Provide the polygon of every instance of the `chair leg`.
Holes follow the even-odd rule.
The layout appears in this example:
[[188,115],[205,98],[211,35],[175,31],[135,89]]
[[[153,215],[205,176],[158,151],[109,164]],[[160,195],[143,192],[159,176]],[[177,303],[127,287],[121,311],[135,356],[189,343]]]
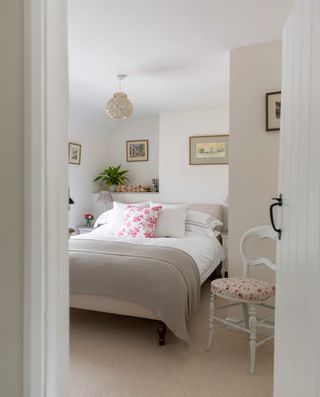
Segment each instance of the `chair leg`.
[[248,307],[247,303],[243,303],[242,306],[243,311],[243,315],[245,323],[247,329],[249,329],[249,322]]
[[257,324],[256,315],[256,309],[254,305],[250,305],[249,308],[249,326],[250,334],[249,338],[250,354],[250,374],[253,375],[255,371],[255,366],[256,346],[256,322]]
[[209,327],[208,334],[208,344],[206,350],[207,351],[209,351],[211,347],[212,343],[213,335],[213,330],[214,322],[213,318],[215,313],[215,302],[216,298],[214,294],[212,292],[210,297],[209,314],[209,324],[208,329]]

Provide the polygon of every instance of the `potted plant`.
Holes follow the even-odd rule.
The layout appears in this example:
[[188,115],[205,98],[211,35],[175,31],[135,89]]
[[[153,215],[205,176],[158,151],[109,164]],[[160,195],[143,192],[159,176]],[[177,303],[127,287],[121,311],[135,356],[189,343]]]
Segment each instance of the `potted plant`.
[[91,227],[92,225],[93,219],[94,221],[94,216],[90,213],[88,213],[84,215],[85,220],[86,224],[87,227]]
[[125,175],[130,171],[126,170],[121,170],[121,165],[120,165],[116,167],[111,166],[102,171],[94,180],[94,182],[99,181],[99,180],[105,183],[106,183],[106,185],[110,187],[110,191],[116,191],[116,186],[119,185],[123,184],[130,179]]

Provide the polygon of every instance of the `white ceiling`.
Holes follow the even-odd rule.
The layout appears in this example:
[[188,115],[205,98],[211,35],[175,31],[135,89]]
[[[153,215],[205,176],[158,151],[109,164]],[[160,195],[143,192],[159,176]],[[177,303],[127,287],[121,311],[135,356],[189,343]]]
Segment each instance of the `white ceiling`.
[[281,39],[281,31],[294,0],[69,0],[69,63],[70,85],[70,134],[84,133],[106,135],[119,125],[118,121],[110,120],[105,113],[106,102],[119,87],[115,76],[120,73],[128,74],[128,78],[124,81],[123,88],[134,105],[134,118],[154,117],[160,112],[186,109],[228,106],[229,76],[229,50],[237,47]]

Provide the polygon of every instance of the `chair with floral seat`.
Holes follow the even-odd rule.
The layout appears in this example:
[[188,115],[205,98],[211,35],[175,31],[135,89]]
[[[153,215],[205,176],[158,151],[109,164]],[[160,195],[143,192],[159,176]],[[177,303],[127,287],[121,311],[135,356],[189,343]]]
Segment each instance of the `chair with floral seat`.
[[[277,233],[269,226],[258,226],[247,231],[242,237],[240,244],[240,249],[243,265],[243,273],[242,277],[222,278],[212,281],[211,286],[211,290],[209,316],[209,332],[207,350],[208,352],[212,344],[214,321],[220,322],[225,327],[230,327],[248,333],[249,337],[250,357],[250,372],[253,376],[255,369],[255,362],[256,348],[267,341],[273,339],[273,335],[268,336],[259,342],[256,339],[256,326],[274,329],[274,325],[271,321],[274,315],[268,316],[261,319],[256,317],[256,307],[259,306],[265,307],[274,311],[274,307],[267,303],[275,296],[275,286],[268,282],[248,277],[250,267],[264,265],[273,270],[276,270],[276,265],[269,259],[264,257],[256,258],[250,258],[247,253],[247,244],[249,240],[253,238],[262,239],[268,238],[273,240],[277,240]],[[244,319],[236,322],[215,316],[215,310],[222,309],[237,305],[241,305],[243,309]],[[216,300],[217,296],[231,302],[216,308]]]

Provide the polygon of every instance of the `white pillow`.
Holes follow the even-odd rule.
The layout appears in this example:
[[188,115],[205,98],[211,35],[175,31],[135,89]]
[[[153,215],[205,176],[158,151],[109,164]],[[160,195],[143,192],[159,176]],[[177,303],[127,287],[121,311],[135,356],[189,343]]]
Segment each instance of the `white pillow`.
[[157,225],[154,233],[154,237],[185,237],[186,223],[187,210],[189,206],[188,204],[169,204],[155,203],[151,202],[149,206],[162,206],[159,217],[157,221]]
[[110,229],[108,228],[109,235],[110,234],[117,235],[121,228],[123,223],[124,215],[125,211],[128,206],[138,207],[139,208],[148,207],[149,203],[148,202],[140,203],[127,203],[113,202],[113,208],[111,212],[110,221]]
[[208,214],[198,211],[188,210],[186,222],[186,230],[189,231],[200,232],[198,233],[206,234],[212,236],[215,228],[220,227],[224,224],[221,221]]
[[94,228],[96,228],[102,225],[107,224],[110,220],[112,213],[112,209],[107,211],[106,211],[99,216],[96,221],[94,225]]

